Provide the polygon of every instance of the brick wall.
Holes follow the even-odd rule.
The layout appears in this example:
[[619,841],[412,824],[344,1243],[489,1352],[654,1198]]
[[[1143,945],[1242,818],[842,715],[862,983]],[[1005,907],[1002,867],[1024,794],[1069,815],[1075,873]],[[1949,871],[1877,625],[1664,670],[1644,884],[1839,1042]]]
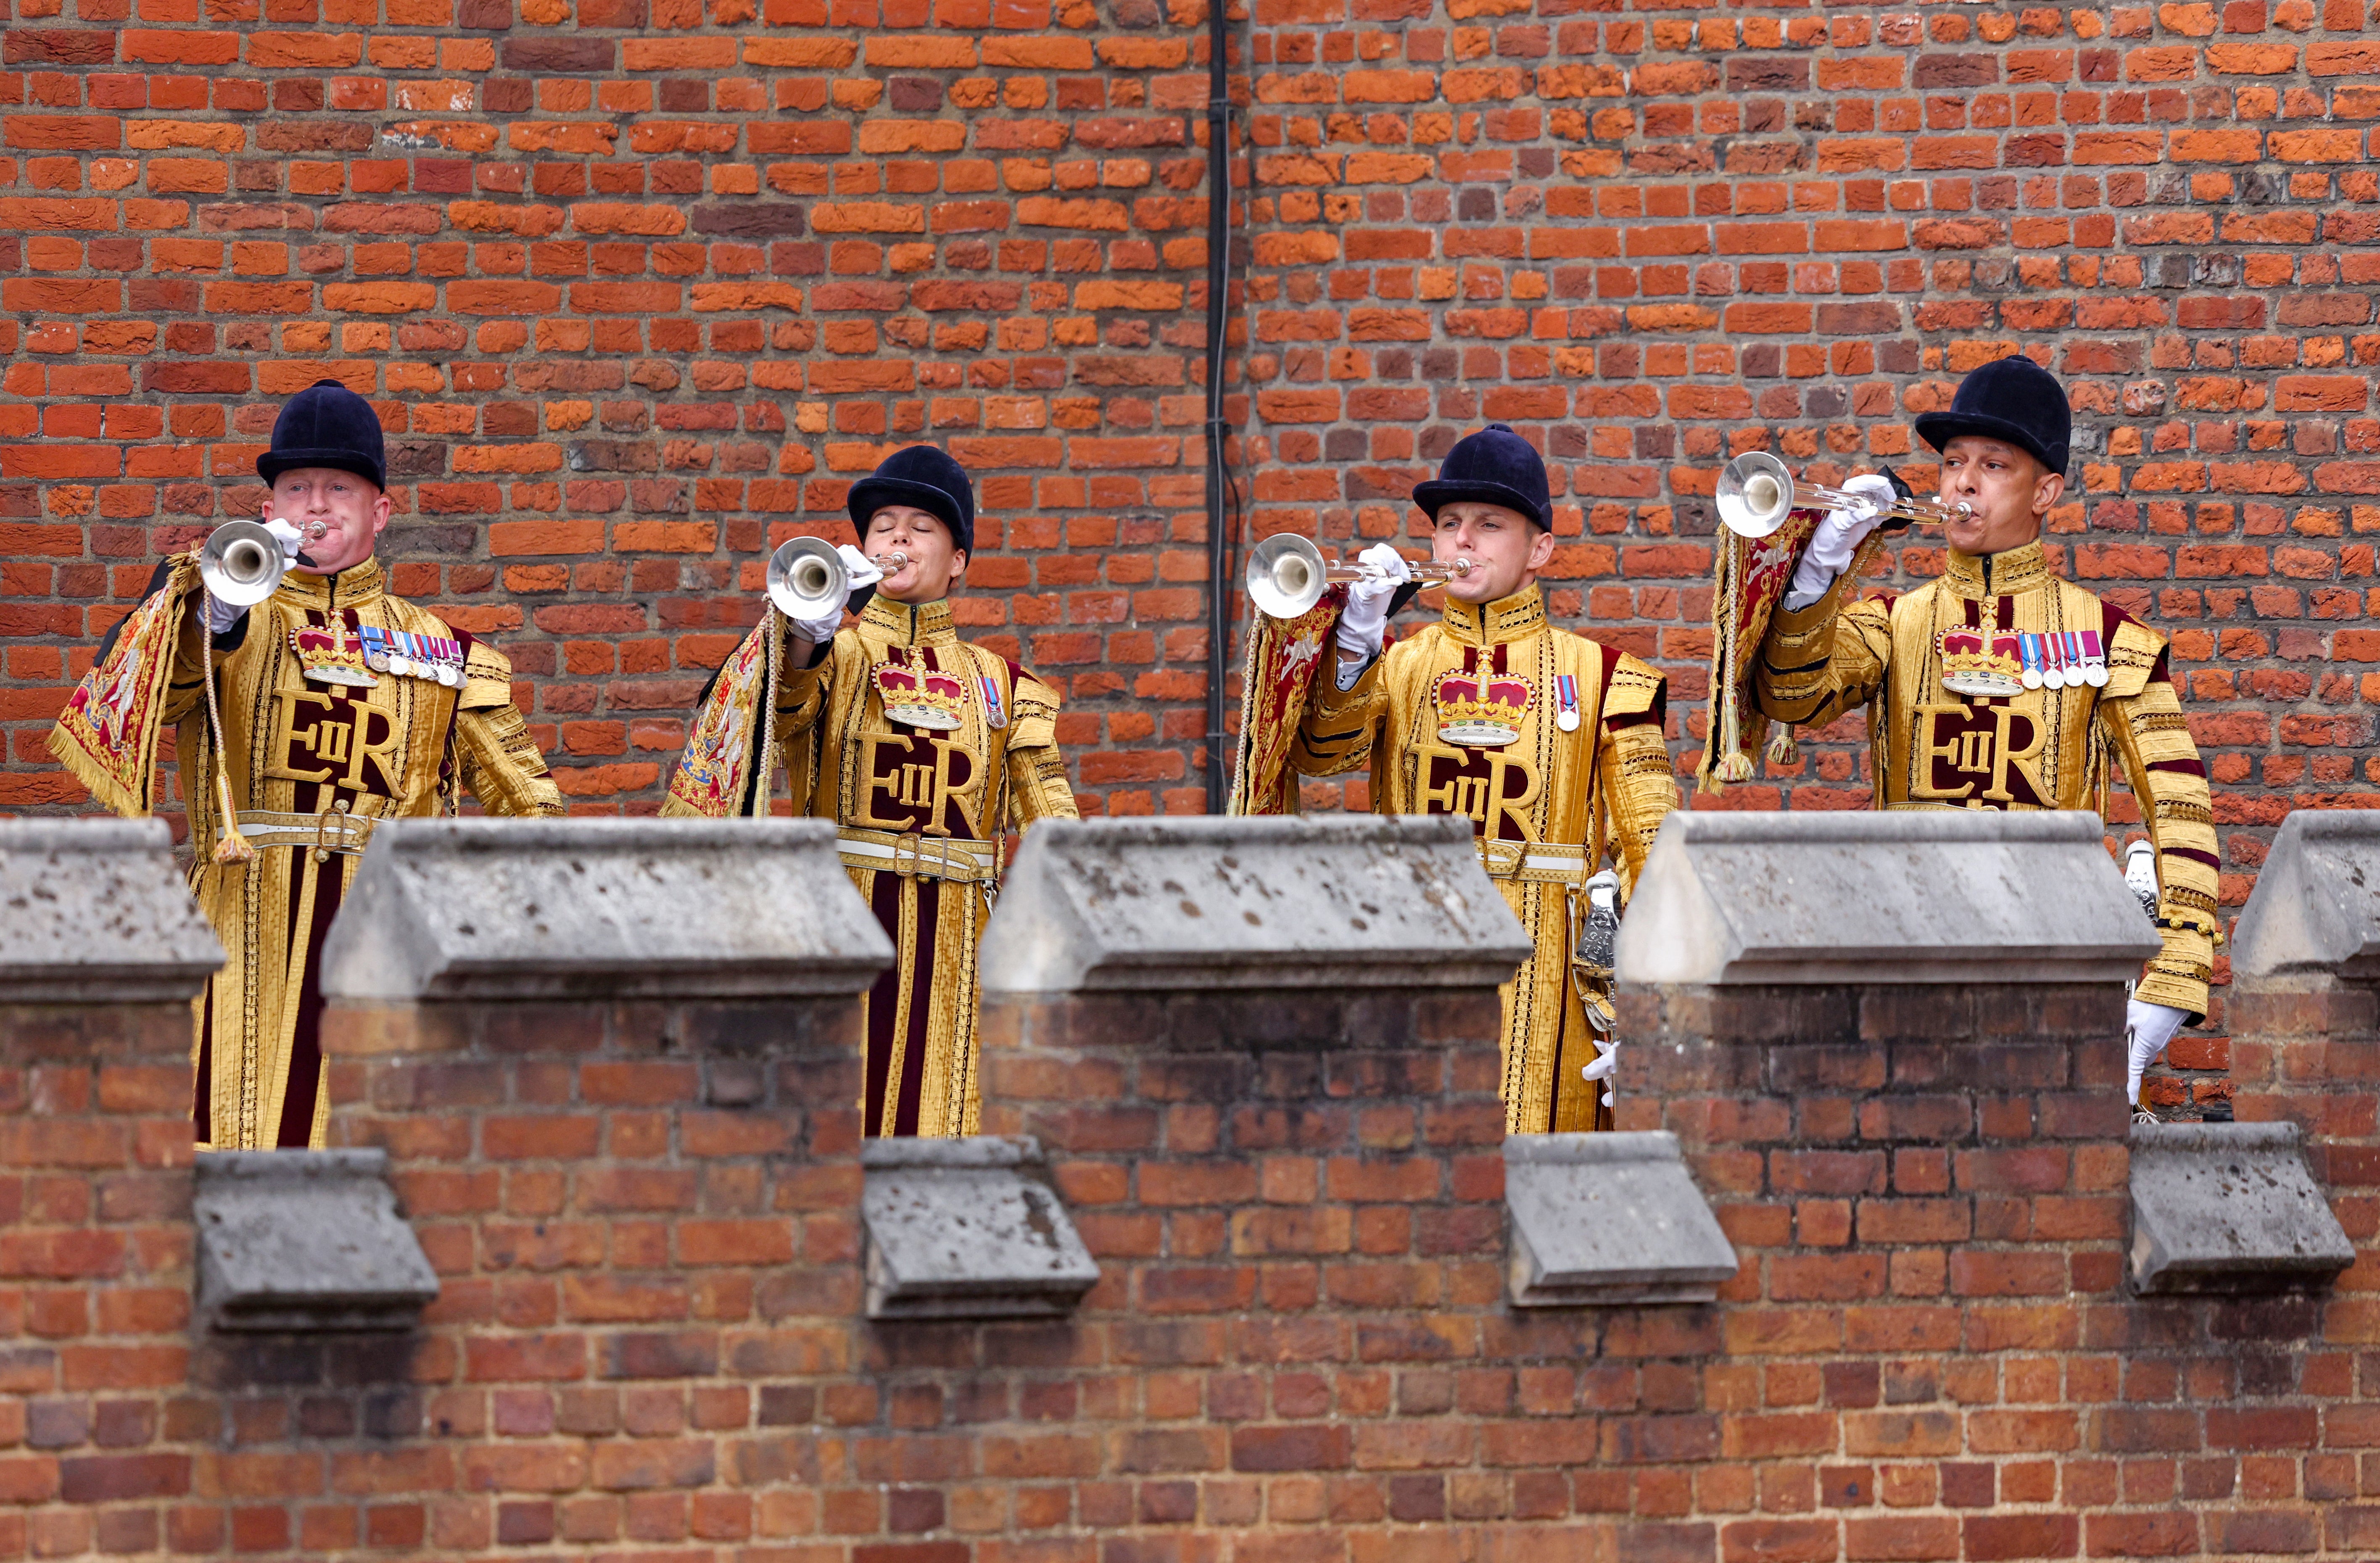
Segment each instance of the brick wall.
[[[0,1429],[0,1554],[486,1558],[586,1554],[676,1563],[1170,1563],[1441,1559],[1810,1560],[2369,1554],[2376,1540],[2368,1173],[2339,1207],[2368,1256],[2334,1297],[2289,1300],[2134,1300],[2120,1290],[2125,1158],[2103,1040],[2114,987],[2086,990],[1846,989],[1633,996],[1622,1086],[1636,1118],[1677,1128],[1745,1264],[1716,1304],[1522,1315],[1505,1307],[1494,998],[1484,990],[1164,993],[996,1000],[986,1023],[986,1121],[1039,1133],[1104,1279],[1071,1320],[870,1326],[859,1318],[853,1007],[846,1001],[419,1005],[334,1012],[334,1141],[383,1144],[445,1293],[410,1339],[191,1339],[176,1070],[111,1078],[118,1055],[165,1059],[173,1024],[111,1048],[106,1021],[9,1014],[0,1096],[16,1115],[0,1199],[0,1327],[16,1397]],[[2331,1018],[2368,1025],[2369,994]]]
[[[1144,0],[17,0],[0,55],[0,633],[1,806],[79,807],[40,739],[89,648],[165,551],[254,504],[249,466],[280,397],[328,372],[376,399],[396,441],[395,583],[511,651],[530,716],[577,807],[650,809],[699,682],[757,611],[758,558],[784,534],[838,530],[843,490],[891,443],[942,439],[978,472],[987,523],[965,620],[1061,685],[1075,777],[1092,810],[1196,809],[1200,800],[1205,48],[1198,6]],[[2363,626],[2380,479],[2372,398],[2379,45],[2362,0],[1763,14],[1704,4],[1636,12],[1501,0],[1265,0],[1236,27],[1246,46],[1232,417],[1247,523],[1351,539],[1409,527],[1400,495],[1468,425],[1508,418],[1548,449],[1562,499],[1557,610],[1670,668],[1681,769],[1699,745],[1710,521],[1695,505],[1726,453],[1764,443],[1828,472],[1889,460],[1925,476],[1906,426],[1974,361],[2020,345],[2070,379],[2082,492],[2052,522],[2064,566],[2165,630],[2215,777],[2233,905],[2283,811],[2364,799],[2377,639]],[[1840,731],[1735,803],[1857,804],[1859,748]],[[2220,1070],[2220,1038],[2180,1043],[2177,1062]],[[1899,567],[1934,568],[1921,538]]]
[[193,1491],[195,1407],[186,1395],[194,1357],[188,1329],[191,1287],[188,1002],[179,1000],[93,1006],[12,1002],[0,1003],[0,1557],[155,1556],[186,1549],[194,1533],[176,1524],[175,1503]]

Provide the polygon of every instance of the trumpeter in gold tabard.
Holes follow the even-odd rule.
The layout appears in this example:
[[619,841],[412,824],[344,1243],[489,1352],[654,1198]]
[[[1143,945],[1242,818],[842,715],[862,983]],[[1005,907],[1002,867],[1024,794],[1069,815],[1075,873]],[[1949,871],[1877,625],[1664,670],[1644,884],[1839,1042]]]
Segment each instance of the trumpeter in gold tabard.
[[[285,406],[259,470],[274,487],[268,515],[301,525],[324,517],[325,536],[309,546],[343,567],[329,575],[289,568],[273,593],[218,633],[209,633],[207,593],[188,555],[170,560],[75,694],[52,735],[51,748],[104,805],[128,816],[151,811],[157,731],[171,723],[196,854],[191,888],[227,954],[196,1006],[194,1136],[201,1145],[224,1150],[322,1146],[328,1119],[320,1044],[322,947],[377,821],[450,810],[466,789],[492,814],[561,815],[562,798],[513,698],[510,664],[504,655],[388,591],[371,543],[385,517],[379,424],[363,398],[323,382]],[[207,702],[212,670],[223,740],[220,767]]]
[[[1942,455],[1941,503],[1952,509],[1946,573],[1900,597],[1852,601],[1853,551],[1871,546],[1875,515],[1838,509],[1817,526],[1767,628],[1750,682],[1758,709],[1771,719],[1818,728],[1865,704],[1876,806],[1892,809],[2105,809],[2109,784],[2120,768],[2155,848],[2160,953],[2146,964],[2130,1008],[2134,1077],[2182,1022],[2204,1017],[2217,925],[2218,855],[2207,778],[2168,674],[2165,638],[2094,593],[2051,574],[2038,534],[2063,491],[2071,419],[2064,392],[2046,370],[2017,355],[1978,367],[1962,381],[1950,408],[1919,417],[1915,430]],[[1881,494],[1884,478],[1852,479]]]
[[[1608,1046],[1590,1020],[1590,1007],[1609,1014],[1596,981],[1572,959],[1588,912],[1587,882],[1609,859],[1624,899],[1679,792],[1667,747],[1664,675],[1638,658],[1550,624],[1536,574],[1551,555],[1549,486],[1541,459],[1514,431],[1494,424],[1457,443],[1435,480],[1417,486],[1414,498],[1433,518],[1439,563],[1464,560],[1438,621],[1380,650],[1392,588],[1354,583],[1334,622],[1262,620],[1254,636],[1236,808],[1257,813],[1295,806],[1294,776],[1327,777],[1369,769],[1371,806],[1377,812],[1467,817],[1485,867],[1529,934],[1534,951],[1502,989],[1502,1097],[1512,1133],[1574,1132],[1609,1127]],[[1377,546],[1361,562],[1394,580],[1406,569],[1393,548]],[[1258,726],[1294,723],[1292,742],[1272,743]],[[1307,642],[1320,637],[1320,671]]]
[[[841,860],[893,943],[898,958],[866,997],[865,1133],[870,1135],[967,1135],[978,1130],[977,948],[997,889],[1006,832],[1042,818],[1077,817],[1054,726],[1061,701],[1051,686],[995,653],[958,639],[941,583],[921,587],[922,553],[963,558],[972,537],[972,492],[958,464],[932,447],[910,447],[851,491],[855,524],[879,558],[908,555],[886,584],[926,600],[901,602],[876,589],[844,628],[831,609],[812,640],[771,610],[707,691],[663,814],[713,816],[766,811],[765,751],[782,759],[795,811],[837,822]],[[759,732],[771,647],[781,646],[774,722]],[[858,571],[875,575],[868,559],[846,548]]]

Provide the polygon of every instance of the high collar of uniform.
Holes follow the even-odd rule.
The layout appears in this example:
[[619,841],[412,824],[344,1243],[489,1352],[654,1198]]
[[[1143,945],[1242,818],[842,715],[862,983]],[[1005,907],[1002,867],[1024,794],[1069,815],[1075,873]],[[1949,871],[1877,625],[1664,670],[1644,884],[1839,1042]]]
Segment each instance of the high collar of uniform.
[[276,594],[291,605],[305,609],[330,612],[362,606],[380,597],[385,589],[385,579],[375,555],[328,577],[291,570],[283,576]]
[[2051,578],[2042,542],[2037,539],[2018,547],[1990,555],[1971,555],[1950,549],[1944,579],[1956,595],[1965,600],[2016,594],[2040,587]]
[[1533,582],[1513,594],[1483,605],[1469,604],[1448,596],[1441,615],[1445,631],[1460,643],[1483,647],[1518,640],[1545,629],[1547,622],[1541,589]]
[[887,634],[896,645],[912,646],[955,639],[947,599],[914,605],[892,601],[880,594],[871,597],[861,614],[862,623]]

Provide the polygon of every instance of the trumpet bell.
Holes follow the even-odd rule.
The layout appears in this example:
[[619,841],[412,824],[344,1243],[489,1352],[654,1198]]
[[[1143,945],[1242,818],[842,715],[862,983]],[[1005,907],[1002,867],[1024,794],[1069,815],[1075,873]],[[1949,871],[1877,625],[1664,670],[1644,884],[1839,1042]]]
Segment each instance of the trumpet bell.
[[773,605],[791,621],[816,621],[841,610],[848,595],[848,572],[835,548],[815,538],[795,538],[780,546],[769,558],[765,588]]
[[260,523],[241,520],[224,523],[210,533],[198,554],[199,570],[206,589],[219,602],[233,606],[249,607],[271,597],[277,588],[287,566],[281,540]]
[[1303,537],[1283,533],[1262,539],[1249,553],[1245,575],[1245,588],[1255,607],[1270,618],[1291,620],[1315,607],[1329,586],[1329,566],[1316,543]]
[[1716,486],[1715,498],[1721,523],[1732,532],[1751,539],[1764,539],[1781,527],[1793,507],[1793,478],[1783,462],[1767,452],[1748,452],[1729,461]]

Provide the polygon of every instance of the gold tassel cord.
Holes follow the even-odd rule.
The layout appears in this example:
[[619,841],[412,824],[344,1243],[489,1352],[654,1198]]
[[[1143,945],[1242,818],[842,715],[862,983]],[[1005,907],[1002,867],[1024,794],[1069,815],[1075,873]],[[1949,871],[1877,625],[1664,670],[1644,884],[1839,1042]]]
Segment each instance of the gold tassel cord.
[[[212,853],[212,860],[220,864],[248,863],[255,857],[255,849],[240,832],[228,771],[216,688],[217,675],[210,630],[202,608],[200,628],[203,679],[213,753],[217,803],[221,817],[220,836]],[[212,602],[211,593],[204,600]]]
[[762,727],[758,749],[759,768],[753,782],[755,798],[751,818],[764,818],[768,816],[775,757],[774,730],[778,701],[780,664],[784,648],[783,631],[783,613],[771,603],[763,610],[768,614],[765,639],[768,662],[764,697],[758,719]]
[[1705,762],[1698,768],[1697,793],[1718,794],[1726,783],[1749,781],[1754,774],[1750,760],[1741,753],[1742,733],[1737,685],[1734,674],[1742,541],[1735,534],[1724,531],[1717,555],[1717,588],[1714,593],[1712,687],[1715,719],[1706,731]]

